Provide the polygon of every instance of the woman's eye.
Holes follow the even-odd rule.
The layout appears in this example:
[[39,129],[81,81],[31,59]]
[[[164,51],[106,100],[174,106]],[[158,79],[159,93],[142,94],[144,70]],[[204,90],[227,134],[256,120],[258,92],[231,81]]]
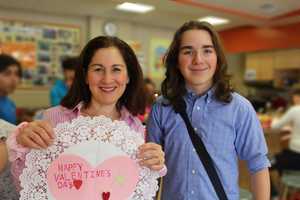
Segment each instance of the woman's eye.
[[103,68],[99,68],[101,67],[97,68],[94,68],[94,71],[103,71]]
[[121,68],[113,68],[113,71],[116,72],[120,72],[121,70]]

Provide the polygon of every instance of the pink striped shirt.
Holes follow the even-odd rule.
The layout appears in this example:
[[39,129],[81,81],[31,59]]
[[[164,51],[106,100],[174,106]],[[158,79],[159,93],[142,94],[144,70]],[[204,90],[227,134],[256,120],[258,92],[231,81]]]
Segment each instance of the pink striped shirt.
[[[9,150],[9,159],[12,163],[11,167],[13,178],[19,192],[20,188],[19,177],[23,170],[25,166],[25,157],[29,150],[29,149],[20,145],[16,141],[16,137],[19,133],[19,130],[24,127],[27,123],[23,121],[18,127],[10,136],[7,141],[8,146]],[[54,128],[58,123],[64,123],[62,122],[70,121],[80,115],[80,111],[83,104],[79,103],[74,109],[68,109],[64,107],[60,106],[53,107],[45,111],[43,118],[49,121]],[[121,110],[121,120],[125,121],[131,128],[140,133],[144,136],[145,134],[145,129],[140,120],[129,113],[129,112],[124,106]],[[161,176],[166,175],[166,168],[164,167],[160,172]]]

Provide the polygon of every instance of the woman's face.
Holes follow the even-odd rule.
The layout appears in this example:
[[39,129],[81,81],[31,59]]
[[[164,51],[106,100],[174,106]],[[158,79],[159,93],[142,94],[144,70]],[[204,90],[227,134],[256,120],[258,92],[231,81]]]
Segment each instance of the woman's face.
[[127,71],[127,67],[123,58],[119,50],[115,47],[110,47],[106,48],[102,48],[97,50],[92,58],[87,70],[86,82],[89,86],[92,95],[91,99],[92,103],[96,103],[101,106],[115,106],[118,101],[123,94],[129,81],[129,79]]

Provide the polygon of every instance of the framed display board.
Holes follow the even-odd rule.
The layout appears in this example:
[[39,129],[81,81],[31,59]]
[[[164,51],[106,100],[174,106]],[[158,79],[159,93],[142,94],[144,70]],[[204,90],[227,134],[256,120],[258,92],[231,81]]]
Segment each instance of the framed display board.
[[165,68],[163,65],[163,59],[171,42],[170,40],[157,38],[153,38],[150,42],[150,77],[154,78],[155,79],[163,79],[165,74]]
[[78,56],[80,49],[81,39],[80,26],[40,23],[16,20],[2,19],[0,17],[0,52],[10,54],[21,62],[23,70],[23,83],[26,85],[47,85],[55,78],[61,76],[61,60],[68,56]]

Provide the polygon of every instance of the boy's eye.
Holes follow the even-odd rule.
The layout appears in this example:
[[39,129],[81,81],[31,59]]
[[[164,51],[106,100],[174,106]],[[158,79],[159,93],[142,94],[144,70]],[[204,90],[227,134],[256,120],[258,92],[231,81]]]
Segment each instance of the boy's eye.
[[192,50],[186,50],[182,52],[184,53],[182,54],[187,55],[192,55],[194,51]]
[[211,49],[205,49],[202,51],[206,54],[212,53],[214,51]]

